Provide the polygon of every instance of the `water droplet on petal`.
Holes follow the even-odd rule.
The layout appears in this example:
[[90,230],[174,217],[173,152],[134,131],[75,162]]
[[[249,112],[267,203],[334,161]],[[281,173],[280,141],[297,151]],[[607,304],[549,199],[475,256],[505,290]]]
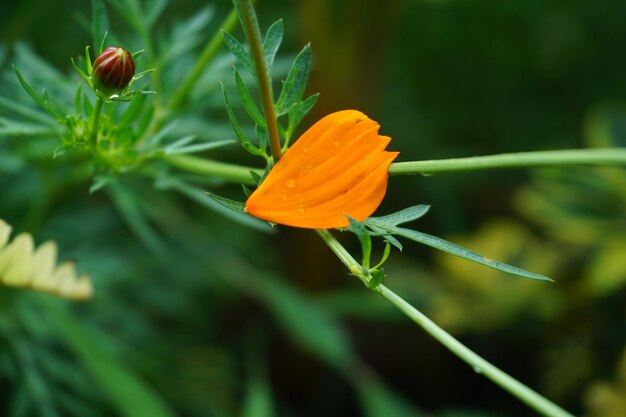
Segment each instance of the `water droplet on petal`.
[[332,141],[332,142],[335,146],[339,146],[340,144],[337,138],[335,136]]
[[308,171],[314,168],[315,166],[311,164],[307,164],[309,165],[304,165],[300,166],[300,171]]
[[308,153],[309,151],[310,150],[306,147],[303,147],[302,151],[305,153]]
[[296,185],[296,180],[294,178],[290,178],[284,183],[285,187],[290,188],[294,188]]
[[297,212],[301,214],[303,214],[305,211],[304,206],[300,205],[298,205],[296,209]]
[[282,195],[282,200],[285,202],[287,202],[288,198],[289,197],[285,194]]

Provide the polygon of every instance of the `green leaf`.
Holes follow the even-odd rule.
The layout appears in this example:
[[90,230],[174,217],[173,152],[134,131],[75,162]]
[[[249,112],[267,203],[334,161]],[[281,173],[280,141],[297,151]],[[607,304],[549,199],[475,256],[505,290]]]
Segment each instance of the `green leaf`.
[[98,385],[110,399],[119,415],[126,417],[175,417],[174,413],[158,394],[134,374],[129,366],[121,362],[103,347],[102,336],[94,333],[92,329],[85,327],[61,304],[47,297],[45,305],[48,309],[46,316],[53,320],[55,327],[65,342],[77,355],[86,368],[90,371]]
[[49,113],[58,121],[63,124],[65,124],[65,119],[64,114],[60,110],[56,104],[50,103],[50,98],[44,91],[44,95],[40,95],[34,91],[34,90],[25,80],[14,65],[14,69],[20,83],[24,89],[31,97],[38,104],[45,110]]
[[297,103],[300,101],[305,90],[308,79],[311,57],[311,52],[310,45],[306,45],[302,51],[297,55],[284,83],[276,106],[276,112],[278,116],[285,114]]
[[91,85],[91,81],[90,77],[81,70],[75,62],[73,58],[70,58],[72,64],[74,68],[88,85]]
[[242,79],[236,67],[234,69],[234,75],[237,89],[243,106],[246,111],[255,124],[265,127],[266,125],[266,121],[259,109],[251,94]]
[[395,235],[401,236],[422,244],[438,249],[451,254],[492,268],[498,270],[523,277],[547,281],[553,281],[545,276],[527,271],[489,258],[450,242],[440,238],[420,232],[408,229],[373,223],[368,220],[365,224],[373,224],[378,227]]
[[229,120],[237,138],[244,149],[250,153],[254,155],[264,156],[264,152],[260,149],[253,145],[246,137],[240,127],[238,123],[235,115],[233,110],[231,106],[223,84],[221,84],[222,91],[225,105]]
[[313,108],[317,101],[320,93],[316,93],[305,100],[295,105],[289,110],[288,115],[288,128],[286,134],[287,138],[291,138],[296,129],[299,124],[309,111]]
[[209,192],[206,192],[207,195],[220,204],[225,207],[231,210],[238,212],[244,213],[246,212],[244,203],[219,196]]
[[262,151],[266,151],[267,147],[268,139],[268,134],[267,130],[263,127],[258,125],[255,126],[256,136],[258,141],[259,147]]
[[348,218],[350,225],[348,229],[349,230],[357,235],[361,246],[362,252],[362,264],[365,269],[369,269],[370,265],[370,262],[372,246],[371,238],[369,234],[364,225],[349,216],[345,216]]
[[224,42],[231,52],[243,66],[249,70],[252,75],[256,78],[256,71],[255,67],[254,62],[251,56],[245,49],[238,40],[227,32],[225,31],[221,31],[224,41]]
[[252,354],[253,358],[249,367],[249,373],[247,387],[243,404],[243,408],[242,417],[271,417],[276,415],[270,389],[271,384],[267,376],[264,359],[259,351],[259,346],[254,346],[255,349]]
[[98,56],[102,51],[103,40],[104,40],[109,27],[108,14],[103,0],[92,0],[91,4],[92,6],[92,32],[93,46]]
[[367,220],[373,223],[389,226],[395,226],[415,220],[421,217],[427,213],[430,207],[431,206],[425,205],[416,205],[391,214],[379,217],[371,217]]
[[188,19],[177,24],[170,35],[169,40],[163,52],[159,58],[160,62],[159,67],[162,67],[168,63],[174,61],[175,59],[191,50],[203,41],[203,36],[207,33],[205,29],[211,20],[214,14],[214,9],[210,7],[206,7],[195,13]]
[[282,41],[284,31],[283,22],[281,18],[269,27],[262,45],[263,54],[268,70],[270,72],[277,52],[279,48]]

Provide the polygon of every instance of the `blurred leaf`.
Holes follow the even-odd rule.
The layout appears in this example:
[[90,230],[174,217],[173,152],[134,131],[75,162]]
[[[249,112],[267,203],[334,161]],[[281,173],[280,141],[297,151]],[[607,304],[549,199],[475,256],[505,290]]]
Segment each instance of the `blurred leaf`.
[[87,328],[82,326],[63,306],[50,300],[46,300],[45,304],[51,318],[68,346],[75,352],[92,374],[103,390],[109,397],[118,412],[125,417],[171,417],[175,416],[163,399],[136,376],[132,372],[130,368],[121,363],[107,352],[98,341],[99,337]]
[[[259,353],[252,353],[252,359],[248,367],[249,372],[247,388],[243,404],[243,408],[242,417],[274,417],[276,414],[271,393],[271,383],[266,374],[264,360]],[[257,350],[260,347],[256,346]]]
[[286,282],[277,279],[272,276],[259,273],[246,267],[245,260],[231,259],[229,264],[234,266],[224,278],[249,295],[262,301],[266,308],[272,312],[275,319],[291,337],[295,341],[303,348],[315,354],[329,364],[339,369],[344,369],[352,361],[352,353],[349,341],[347,336],[337,319],[327,310]]
[[147,26],[152,27],[156,22],[163,12],[167,6],[170,0],[150,0],[146,7],[147,12],[146,15],[146,22]]
[[626,284],[626,270],[625,266],[626,240],[624,236],[609,237],[602,241],[587,266],[587,270],[584,277],[587,288],[597,297],[613,293],[623,288]]
[[91,27],[93,42],[93,46],[96,56],[100,55],[103,49],[101,48],[105,34],[109,29],[109,24],[107,11],[103,0],[91,0],[92,14],[92,29]]
[[118,183],[109,181],[107,189],[109,194],[119,213],[133,231],[141,240],[144,244],[154,252],[158,254],[163,254],[167,252],[166,246],[144,216],[141,206],[136,195],[131,194],[128,190]]
[[381,383],[371,378],[362,378],[356,380],[359,396],[359,401],[365,417],[415,417],[431,415],[415,408],[405,400],[387,388]]
[[180,56],[186,53],[202,42],[204,34],[204,30],[215,14],[213,7],[205,7],[185,21],[181,22],[176,25],[168,39],[169,41],[167,46],[159,58],[161,67],[171,62]]
[[289,72],[287,78],[282,87],[280,95],[276,105],[276,112],[278,116],[288,113],[290,109],[300,101],[305,90],[307,84],[311,59],[311,50],[310,45],[306,45],[302,51],[297,55]]
[[0,96],[0,106],[15,113],[30,119],[52,126],[57,126],[53,119],[52,119],[46,114],[28,107],[6,98]]

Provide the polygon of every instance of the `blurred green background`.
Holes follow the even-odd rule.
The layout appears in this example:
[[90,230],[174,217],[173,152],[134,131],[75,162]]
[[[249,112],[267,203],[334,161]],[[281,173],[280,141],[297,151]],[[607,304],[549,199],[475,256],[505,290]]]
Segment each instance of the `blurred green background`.
[[[71,307],[42,295],[0,288],[0,415],[15,416],[320,416],[527,416],[531,411],[468,367],[350,276],[313,233],[280,227],[272,236],[247,229],[176,195],[147,187],[140,179],[126,178],[117,190],[88,194],[90,183],[75,173],[71,159],[49,157],[55,141],[30,145],[17,138],[0,146],[0,217],[40,241],[58,240],[62,258],[76,259],[80,270],[91,274],[97,292],[93,301]],[[320,99],[301,129],[331,111],[358,108],[382,124],[381,132],[393,138],[390,148],[401,152],[399,160],[417,160],[536,150],[626,145],[626,1],[402,1],[258,0],[258,13],[263,28],[283,17],[286,31],[282,55],[294,54],[307,42],[312,42],[313,64],[308,93],[321,92]],[[554,285],[514,278],[410,243],[387,264],[388,284],[481,355],[577,415],[616,417],[626,415],[626,174],[622,169],[520,170],[392,178],[380,214],[417,204],[431,204],[431,211],[414,226],[494,258],[555,278]],[[64,73],[71,74],[70,57],[79,55],[91,38],[73,16],[90,13],[88,1],[1,0],[0,39],[6,49],[20,41]],[[156,245],[149,246],[118,209],[130,200],[139,201],[156,233]],[[158,25],[166,27],[198,12],[207,2],[183,0],[171,3]],[[229,2],[218,2],[207,40],[229,9]],[[10,51],[3,64],[2,87],[14,81]],[[112,18],[113,31],[121,37],[129,28]],[[345,244],[356,251],[358,242],[346,235]],[[6,157],[19,148],[18,158]],[[237,151],[225,155],[235,161]]]

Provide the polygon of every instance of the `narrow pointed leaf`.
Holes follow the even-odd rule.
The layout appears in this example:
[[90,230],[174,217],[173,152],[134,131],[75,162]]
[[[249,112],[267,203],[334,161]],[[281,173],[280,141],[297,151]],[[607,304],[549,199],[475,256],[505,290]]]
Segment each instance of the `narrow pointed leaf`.
[[266,34],[262,47],[264,57],[268,70],[272,71],[271,70],[276,54],[282,41],[284,32],[283,23],[282,19],[280,19],[270,26]]
[[305,100],[295,105],[289,110],[288,115],[288,128],[286,133],[286,137],[291,138],[297,127],[302,120],[306,115],[315,105],[319,96],[319,92],[309,97]]
[[311,56],[311,52],[310,45],[306,45],[302,51],[297,55],[284,83],[276,106],[276,111],[279,116],[287,113],[294,105],[300,101],[305,90],[308,79]]
[[379,224],[391,226],[396,226],[400,224],[409,222],[417,219],[421,217],[427,213],[430,207],[431,206],[425,205],[417,205],[402,210],[385,216],[377,217],[372,217],[368,219],[368,222],[375,224]]
[[263,152],[249,141],[241,129],[239,125],[233,110],[231,106],[223,84],[221,86],[225,105],[228,117],[231,125],[237,138],[245,150],[252,154],[262,156]]
[[215,201],[227,208],[234,211],[245,213],[245,207],[244,203],[219,196],[209,192],[206,192],[207,195]]
[[257,125],[265,127],[266,125],[266,121],[259,109],[251,94],[242,79],[237,69],[234,67],[234,73],[236,85],[242,104],[244,108],[250,117]]
[[348,229],[354,233],[355,233],[359,240],[362,250],[362,264],[364,267],[369,269],[371,254],[372,247],[371,238],[369,234],[363,224],[348,216],[347,216],[350,223],[350,227]]
[[[98,48],[102,46],[102,42],[104,38],[109,26],[108,17],[107,11],[103,0],[92,0],[91,4],[92,6],[92,29],[93,47]],[[98,56],[102,51],[102,49],[96,51]]]
[[48,96],[39,95],[25,80],[15,66],[14,68],[17,76],[20,83],[24,89],[33,99],[38,104],[45,110],[61,123],[65,123],[64,116],[58,109],[55,105],[50,104]]
[[470,250],[440,238],[420,232],[408,229],[395,227],[389,227],[385,226],[384,229],[398,236],[401,236],[406,238],[449,253],[456,256],[511,274],[534,279],[548,281],[553,281],[546,276],[534,273],[488,258]]
[[227,32],[221,31],[225,43],[231,52],[237,59],[241,64],[249,70],[252,75],[256,77],[256,71],[255,67],[254,62],[251,56],[245,49],[238,40]]

